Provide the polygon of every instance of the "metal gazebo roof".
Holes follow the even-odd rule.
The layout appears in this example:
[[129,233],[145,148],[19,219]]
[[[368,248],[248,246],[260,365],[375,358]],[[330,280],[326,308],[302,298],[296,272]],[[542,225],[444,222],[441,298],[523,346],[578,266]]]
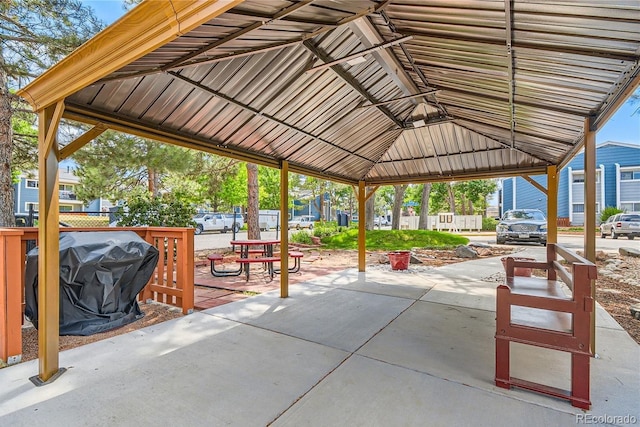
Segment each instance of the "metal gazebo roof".
[[110,128],[271,166],[288,160],[290,170],[348,183],[365,181],[368,185],[543,173],[549,165],[562,166],[583,146],[585,123],[597,129],[640,82],[640,4],[635,1],[585,1],[557,2],[538,1],[350,0],[248,0],[207,2],[144,2],[19,92],[38,110],[64,100],[64,117],[96,125],[96,132]]

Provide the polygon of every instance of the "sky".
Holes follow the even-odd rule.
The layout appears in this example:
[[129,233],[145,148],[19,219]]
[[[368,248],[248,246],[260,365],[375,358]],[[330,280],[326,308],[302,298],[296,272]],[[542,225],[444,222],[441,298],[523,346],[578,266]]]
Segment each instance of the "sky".
[[[609,120],[596,134],[596,144],[603,143],[609,141],[640,144],[640,111],[634,114],[632,113],[640,107],[640,97],[637,102],[633,105],[629,102],[625,102],[613,116]],[[85,4],[93,8],[96,14],[101,20],[107,24],[111,24],[123,15],[126,11],[121,0],[80,0]],[[638,88],[635,93],[640,96],[640,88]]]

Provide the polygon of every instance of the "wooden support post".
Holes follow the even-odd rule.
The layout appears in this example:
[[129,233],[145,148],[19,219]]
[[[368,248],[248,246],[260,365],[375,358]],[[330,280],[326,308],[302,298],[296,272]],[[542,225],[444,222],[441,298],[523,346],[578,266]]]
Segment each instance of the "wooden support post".
[[287,298],[288,296],[289,275],[288,266],[288,248],[289,244],[288,233],[288,204],[289,197],[288,193],[289,189],[288,174],[288,161],[282,161],[280,168],[281,193],[280,194],[280,253],[281,258],[280,263],[280,282],[281,298]]
[[366,257],[366,241],[365,218],[366,187],[365,181],[359,181],[358,186],[358,210],[359,214],[358,223],[358,271],[363,272],[365,271]]
[[39,375],[34,382],[39,381],[45,383],[53,379],[59,372],[59,208],[58,160],[59,152],[56,134],[62,112],[63,104],[61,100],[57,105],[50,106],[39,112],[39,244],[38,277],[38,339]]
[[558,204],[557,200],[558,186],[558,178],[557,167],[554,165],[547,167],[547,189],[546,193],[547,195],[547,243],[557,243],[558,226],[557,225]]
[[[596,211],[596,143],[595,139],[596,133],[593,127],[593,117],[586,117],[584,125],[584,172],[585,176],[584,187],[584,251],[586,259],[595,264],[596,260],[595,233]],[[595,309],[591,314],[591,332],[592,336],[591,347],[592,354],[596,354],[595,347]],[[595,289],[595,282],[593,279],[591,285],[591,296],[594,302],[596,300]]]

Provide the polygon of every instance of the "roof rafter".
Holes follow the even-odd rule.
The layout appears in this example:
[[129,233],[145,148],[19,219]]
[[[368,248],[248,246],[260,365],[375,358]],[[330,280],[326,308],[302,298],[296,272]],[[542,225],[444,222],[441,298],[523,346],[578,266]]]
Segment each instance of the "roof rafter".
[[346,153],[360,158],[369,162],[371,162],[371,160],[328,141],[295,126],[289,124],[281,120],[264,113],[254,108],[240,102],[226,95],[205,86],[178,73],[171,71],[168,74],[196,88],[208,93],[257,116],[279,124],[304,135],[314,140],[322,142]]
[[166,70],[175,68],[179,68],[185,63],[191,59],[205,53],[210,50],[234,40],[252,31],[269,25],[279,19],[286,17],[286,16],[311,3],[316,0],[300,0],[299,2],[281,10],[267,20],[265,21],[259,21],[231,34],[230,34],[223,38],[210,43],[203,47],[195,51],[181,57],[162,67],[161,70]]
[[[207,58],[198,59],[191,61],[185,60],[171,67],[167,66],[150,68],[150,69],[107,77],[100,80],[102,82],[140,77],[153,74],[157,74],[164,71],[176,70],[198,65],[223,61],[229,59],[246,56],[297,45],[302,43],[306,40],[310,39],[361,18],[371,13],[377,13],[383,10],[391,0],[385,0],[374,7],[361,10],[355,13],[351,16],[343,19],[334,24],[324,24],[319,28],[309,33],[286,42],[272,44],[253,49],[248,49],[238,52]],[[267,15],[261,15],[245,13],[234,9],[234,13],[252,17],[258,20],[254,25],[260,24],[266,20],[270,22],[275,21],[274,17]],[[218,40],[211,43],[216,45],[207,49],[207,51],[233,40],[248,32],[240,29],[238,36],[229,38],[222,43]],[[300,6],[308,4],[309,0]],[[289,8],[299,5],[295,4]],[[285,15],[279,19],[285,18]]]
[[[457,122],[456,121],[456,126],[459,126],[464,129],[468,131],[479,135],[495,143],[512,150],[531,157],[539,161],[543,161],[547,166],[550,162],[533,154],[518,148],[514,146],[512,148],[511,144],[498,140],[481,132],[477,131]],[[475,124],[476,122],[471,121]]]
[[[548,45],[541,46],[541,45],[523,40],[513,42],[512,49],[527,49],[539,51],[554,52],[592,57],[605,58],[628,62],[633,62],[637,59],[632,55],[611,52],[594,48],[585,49],[563,45],[550,46]],[[448,42],[453,41],[458,41],[466,43],[476,43],[486,45],[504,46],[504,42],[493,39],[474,37],[465,37],[454,34],[447,34],[446,40],[441,34],[425,31],[418,31],[406,28],[402,28],[398,30],[401,34],[407,35],[411,35],[417,38],[428,38],[432,40],[436,40],[440,39]]]
[[506,36],[506,55],[508,73],[507,71],[508,89],[508,102],[510,121],[511,145],[513,148],[515,144],[515,133],[516,123],[514,99],[515,92],[514,75],[514,58],[512,45],[513,41],[513,34],[512,23],[513,19],[512,4],[512,0],[504,0],[505,6]]
[[[338,65],[333,65],[328,67],[341,79],[355,90],[363,97],[371,103],[376,103],[380,101],[371,96],[362,86],[359,82]],[[324,53],[309,40],[303,41],[303,46],[320,59],[326,63],[333,61],[334,60]],[[376,108],[384,115],[392,121],[397,127],[402,128],[404,127],[403,123],[393,115],[393,113],[384,106],[377,106]]]

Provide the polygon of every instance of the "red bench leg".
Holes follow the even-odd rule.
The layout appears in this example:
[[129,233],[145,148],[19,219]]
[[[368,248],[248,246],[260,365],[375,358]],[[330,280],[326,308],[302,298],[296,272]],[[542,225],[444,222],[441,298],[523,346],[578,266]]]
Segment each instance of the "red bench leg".
[[495,380],[496,386],[507,389],[511,389],[510,376],[510,342],[507,340],[496,338],[495,342],[496,348],[495,359]]
[[571,397],[570,399],[572,406],[584,409],[589,409],[591,405],[589,397],[590,393],[590,356],[583,354],[571,354],[571,383]]

